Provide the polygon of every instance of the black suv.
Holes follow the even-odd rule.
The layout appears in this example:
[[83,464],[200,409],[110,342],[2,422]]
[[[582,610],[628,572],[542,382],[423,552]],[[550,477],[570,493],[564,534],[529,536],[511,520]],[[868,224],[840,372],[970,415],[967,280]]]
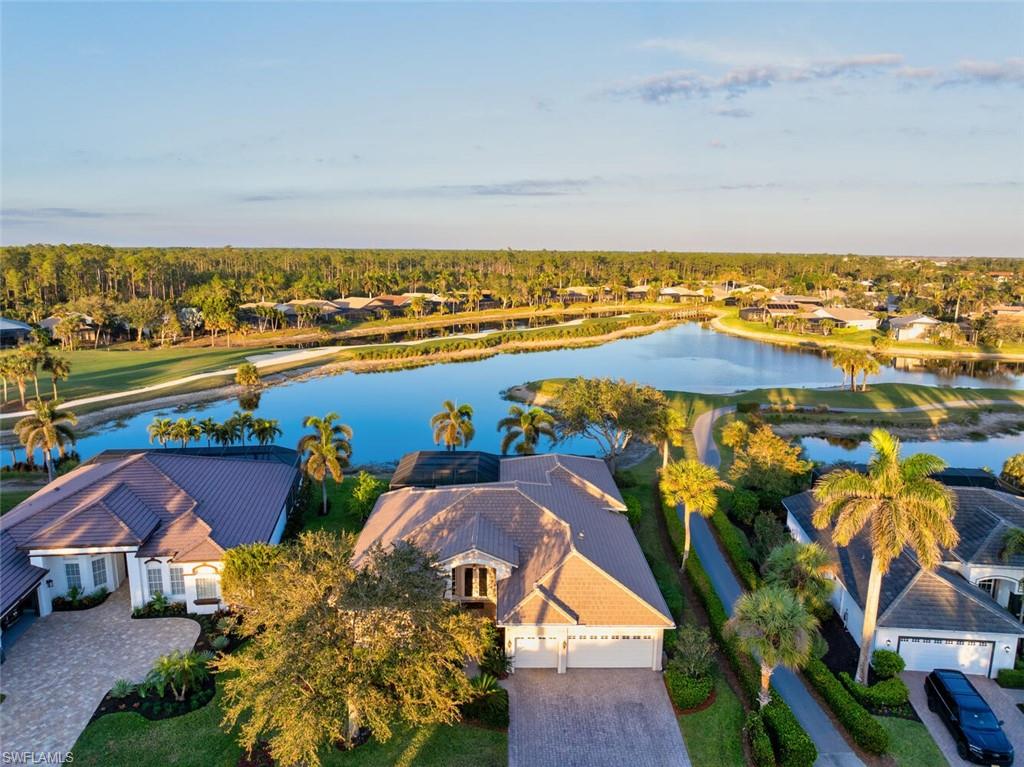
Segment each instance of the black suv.
[[963,673],[958,670],[936,669],[926,676],[925,687],[929,709],[941,717],[956,742],[958,753],[961,758],[980,764],[995,765],[1011,765],[1014,760],[1014,750],[1001,727],[1002,721],[997,720],[991,709]]

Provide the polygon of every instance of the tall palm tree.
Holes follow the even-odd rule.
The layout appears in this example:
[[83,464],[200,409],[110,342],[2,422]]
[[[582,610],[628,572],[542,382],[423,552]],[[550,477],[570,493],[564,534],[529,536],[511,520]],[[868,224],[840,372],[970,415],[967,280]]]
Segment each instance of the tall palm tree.
[[663,495],[674,505],[682,505],[684,518],[684,548],[682,556],[682,564],[684,568],[691,546],[690,521],[690,514],[695,511],[704,517],[711,517],[717,508],[717,495],[715,490],[729,488],[728,484],[720,479],[715,469],[696,460],[688,459],[670,463],[662,472],[660,485]]
[[277,419],[265,419],[259,418],[254,420],[253,425],[250,430],[250,436],[256,439],[259,445],[263,446],[271,443],[283,434]]
[[0,358],[0,382],[2,382],[2,393],[3,403],[6,404],[8,400],[8,384],[14,380],[14,373],[11,355],[5,355]]
[[213,439],[217,436],[219,425],[214,419],[208,417],[198,422],[201,436],[206,438],[207,442],[207,447],[210,447]]
[[45,362],[49,356],[47,349],[42,343],[31,343],[23,346],[19,349],[19,353],[24,361],[26,370],[28,374],[33,380],[36,399],[40,399],[38,376],[38,367]]
[[433,432],[435,444],[440,444],[443,440],[446,450],[453,451],[459,446],[466,447],[475,435],[475,428],[472,423],[473,409],[469,404],[457,405],[452,400],[447,400],[442,403],[442,411],[433,416],[430,422]]
[[865,353],[861,362],[860,372],[862,377],[861,391],[866,391],[868,375],[877,375],[881,369],[880,361],[873,355]]
[[196,422],[195,418],[179,418],[171,427],[169,437],[172,440],[180,441],[182,449],[187,447],[188,443],[194,440],[199,440],[202,434],[202,430]]
[[155,418],[147,428],[150,443],[157,442],[166,449],[167,444],[173,437],[172,433],[174,422],[170,419]]
[[523,408],[517,405],[511,405],[508,410],[508,416],[498,421],[497,430],[506,432],[501,443],[501,453],[506,454],[515,443],[515,451],[521,455],[534,455],[540,437],[547,437],[552,444],[556,441],[555,420],[551,414],[539,407]]
[[77,423],[77,417],[71,411],[58,411],[57,407],[59,403],[55,400],[47,402],[37,399],[31,403],[32,414],[21,419],[14,425],[14,431],[25,448],[26,455],[30,456],[38,448],[42,450],[44,461],[50,482],[55,478],[51,452],[56,448],[60,458],[64,458],[66,444],[76,444],[76,438],[71,427]]
[[732,617],[727,624],[727,630],[736,637],[741,648],[758,658],[760,666],[760,692],[758,698],[761,708],[770,702],[770,680],[778,664],[793,669],[802,667],[810,658],[814,632],[818,622],[792,590],[780,585],[766,585],[752,592],[743,594],[735,603]]
[[251,436],[251,432],[254,421],[254,417],[252,411],[236,411],[229,420],[237,424],[238,429],[237,434],[242,445],[244,445],[247,436]]
[[817,543],[801,543],[797,541],[790,541],[777,547],[771,551],[762,566],[762,571],[766,583],[783,585],[791,589],[804,603],[813,614],[820,615],[825,608],[836,583],[830,576],[835,572],[836,566],[829,553]]
[[352,430],[348,425],[336,422],[340,417],[336,412],[330,412],[323,417],[307,416],[302,426],[313,429],[313,433],[303,436],[299,441],[297,450],[304,456],[303,469],[308,476],[321,484],[322,496],[322,517],[328,514],[326,483],[326,477],[328,473],[337,484],[343,480],[343,469],[347,467],[352,450],[351,444]]
[[238,417],[238,411],[219,425],[217,437],[219,444],[224,445],[232,445],[236,442],[242,442],[244,434],[244,428],[242,422]]
[[15,353],[8,358],[8,368],[10,376],[15,383],[18,389],[20,402],[23,407],[26,407],[26,386],[27,380],[31,378],[33,374],[32,362],[24,355],[19,352]]
[[54,401],[58,398],[57,380],[67,380],[71,372],[71,368],[70,361],[65,357],[58,355],[48,355],[43,362],[43,368],[50,373]]
[[686,420],[680,411],[670,406],[665,406],[660,409],[653,428],[648,437],[659,444],[662,452],[662,470],[668,466],[670,458],[670,446],[680,446],[686,429]]
[[941,458],[927,454],[917,454],[901,460],[899,440],[886,431],[877,428],[869,436],[874,452],[865,475],[850,469],[833,471],[820,479],[812,492],[819,504],[812,517],[813,524],[821,530],[835,521],[832,538],[836,546],[847,546],[853,537],[866,528],[871,547],[872,558],[866,596],[857,680],[866,683],[877,618],[881,582],[891,563],[909,545],[922,569],[931,570],[939,564],[942,547],[952,548],[960,539],[952,521],[955,511],[955,496],[951,490],[930,477],[947,465]]

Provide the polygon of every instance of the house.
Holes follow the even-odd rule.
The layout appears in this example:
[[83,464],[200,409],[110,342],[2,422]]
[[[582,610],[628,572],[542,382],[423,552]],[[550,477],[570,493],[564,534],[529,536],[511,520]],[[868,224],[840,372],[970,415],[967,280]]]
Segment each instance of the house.
[[769,322],[773,319],[783,317],[792,316],[796,314],[800,311],[800,306],[795,303],[784,303],[772,301],[763,305],[746,307],[740,309],[739,314],[740,319],[752,322]]
[[861,309],[838,307],[832,307],[826,308],[821,307],[796,315],[813,326],[827,320],[833,322],[838,328],[855,328],[859,330],[873,330],[878,327],[879,319],[872,313]]
[[447,596],[471,611],[495,619],[514,669],[547,667],[561,673],[572,668],[661,668],[663,632],[675,624],[624,513],[626,507],[605,463],[599,459],[549,454],[501,458],[495,481],[436,487],[405,487],[382,494],[356,542],[354,560],[358,567],[372,546],[407,541],[435,554],[448,576]]
[[706,292],[701,289],[695,290],[680,286],[671,286],[662,288],[659,292],[660,298],[679,303],[704,303],[713,300],[710,289]]
[[32,327],[24,323],[8,318],[0,317],[0,348],[16,346],[28,338],[32,330]]
[[801,310],[809,310],[818,307],[823,307],[825,303],[825,299],[811,296],[799,295],[778,294],[771,297],[770,302],[778,303],[795,304],[799,305]]
[[281,312],[289,323],[295,325],[302,323],[307,312],[311,314],[314,309],[318,312],[312,322],[330,321],[342,313],[338,306],[332,301],[321,299],[294,299],[287,302],[276,304],[274,307],[277,311]]
[[240,544],[280,541],[299,481],[297,452],[272,446],[268,447],[114,450],[101,453],[45,487],[0,517],[0,619],[24,613],[49,615],[54,597],[65,595],[73,588],[86,595],[102,587],[112,592],[127,582],[133,607],[141,607],[159,592],[174,601],[186,602],[188,612],[211,613],[222,607],[219,584],[223,551]]
[[656,290],[654,286],[642,284],[626,288],[627,298],[631,300],[647,300]]
[[989,312],[995,317],[1002,320],[1024,321],[1024,305],[1011,305],[1002,304],[989,307]]
[[890,318],[888,322],[889,328],[892,332],[896,341],[912,340],[926,336],[937,326],[941,324],[940,321],[923,314],[917,313],[906,316]]
[[[953,522],[961,537],[955,549],[943,552],[941,564],[933,571],[924,571],[908,550],[893,561],[882,582],[874,649],[890,649],[903,656],[908,670],[929,671],[935,668],[958,668],[967,673],[994,677],[1000,669],[1014,667],[1020,637],[1024,637],[1022,583],[1024,576],[1024,555],[1019,554],[1004,562],[1001,556],[1003,534],[1012,527],[1024,527],[1024,498],[985,487],[954,486],[958,509]],[[834,554],[839,564],[831,603],[856,642],[861,643],[864,603],[870,568],[870,543],[864,530],[845,547],[837,549],[831,541],[831,529],[817,530],[810,520],[817,503],[809,491],[782,500],[787,512],[787,525],[794,538],[802,542],[815,541]]]
[[412,297],[400,295],[383,294],[372,299],[363,307],[365,311],[374,312],[383,312],[389,314],[399,314],[411,305]]
[[63,320],[68,319],[76,320],[71,335],[76,342],[95,342],[98,330],[95,326],[93,318],[80,312],[68,312],[63,314],[53,314],[39,322],[39,326],[47,330],[53,338],[59,338],[56,330]]

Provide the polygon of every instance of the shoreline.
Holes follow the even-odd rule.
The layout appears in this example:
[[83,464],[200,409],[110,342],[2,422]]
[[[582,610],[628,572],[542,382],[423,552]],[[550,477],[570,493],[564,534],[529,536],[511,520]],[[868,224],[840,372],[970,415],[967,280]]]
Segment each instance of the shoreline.
[[[955,441],[973,440],[972,435],[985,434],[985,440],[975,440],[984,443],[988,438],[1019,435],[1024,431],[1024,413],[1002,412],[981,412],[976,423],[951,423],[947,422],[930,425],[901,424],[897,422],[883,425],[885,429],[902,440],[912,442]],[[866,439],[874,425],[846,421],[836,420],[812,422],[790,421],[768,422],[774,432],[782,437],[843,438],[857,438]]]
[[881,356],[922,359],[944,359],[1024,363],[1024,354],[943,349],[938,347],[926,350],[918,349],[906,349],[894,346],[883,350],[878,350],[866,344],[853,343],[823,339],[779,336],[769,332],[762,332],[731,327],[721,322],[721,314],[709,321],[712,329],[723,334],[755,341],[811,351],[828,351],[834,349],[843,349],[864,351]]

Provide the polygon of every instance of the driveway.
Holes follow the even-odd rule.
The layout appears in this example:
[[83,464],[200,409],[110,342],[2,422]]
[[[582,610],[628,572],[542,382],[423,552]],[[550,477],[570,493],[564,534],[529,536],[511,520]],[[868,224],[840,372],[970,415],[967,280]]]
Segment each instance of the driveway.
[[[993,680],[978,676],[969,676],[970,680],[992,709],[997,718],[1004,721],[1003,729],[1014,748],[1018,764],[1024,754],[1024,715],[1016,707],[1013,691],[1003,690]],[[953,767],[967,767],[972,764],[958,757],[955,743],[947,728],[938,715],[928,710],[926,695],[924,689],[925,672],[906,671],[901,674],[910,691],[910,701],[949,763]]]
[[572,669],[562,675],[551,670],[523,669],[510,676],[506,683],[510,696],[509,767],[689,767],[691,763],[660,673],[636,669]]
[[190,650],[199,634],[199,625],[191,619],[175,618],[132,620],[128,587],[125,583],[101,605],[84,611],[54,613],[36,621],[7,653],[7,659],[0,668],[0,690],[6,697],[0,707],[0,751],[67,754],[106,693],[119,678],[142,681],[157,657],[176,649]]

